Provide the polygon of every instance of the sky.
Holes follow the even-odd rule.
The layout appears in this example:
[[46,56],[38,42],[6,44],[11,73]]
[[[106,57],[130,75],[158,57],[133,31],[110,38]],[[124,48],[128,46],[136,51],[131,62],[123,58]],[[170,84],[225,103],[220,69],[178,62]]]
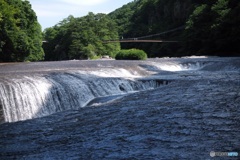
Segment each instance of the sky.
[[109,13],[113,11],[118,8],[122,7],[123,5],[133,1],[134,0],[29,0],[32,6],[32,9],[36,12],[38,19],[38,20],[41,25],[43,30],[46,28],[51,27],[55,25],[59,22],[66,18],[70,15],[72,15],[75,17],[81,17],[86,15],[90,12],[97,13]]

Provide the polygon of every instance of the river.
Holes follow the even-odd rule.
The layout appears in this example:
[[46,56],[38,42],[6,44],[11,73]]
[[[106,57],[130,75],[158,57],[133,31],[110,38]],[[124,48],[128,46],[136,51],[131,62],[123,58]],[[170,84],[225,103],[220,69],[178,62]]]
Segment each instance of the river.
[[240,152],[240,62],[240,58],[196,57],[151,59],[145,61],[118,61],[112,60],[44,62],[4,64],[0,65],[0,146],[0,159],[211,159],[210,152]]

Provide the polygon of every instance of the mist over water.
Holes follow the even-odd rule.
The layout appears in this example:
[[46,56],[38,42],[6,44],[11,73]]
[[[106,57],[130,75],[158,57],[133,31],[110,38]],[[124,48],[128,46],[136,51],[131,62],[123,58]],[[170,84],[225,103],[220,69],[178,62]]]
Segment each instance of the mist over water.
[[0,159],[99,159],[210,159],[210,151],[221,152],[239,151],[240,95],[240,59],[235,57],[229,58],[206,57],[196,58],[180,58],[152,59],[145,61],[72,61],[6,64],[0,64],[0,111],[1,115],[0,136]]

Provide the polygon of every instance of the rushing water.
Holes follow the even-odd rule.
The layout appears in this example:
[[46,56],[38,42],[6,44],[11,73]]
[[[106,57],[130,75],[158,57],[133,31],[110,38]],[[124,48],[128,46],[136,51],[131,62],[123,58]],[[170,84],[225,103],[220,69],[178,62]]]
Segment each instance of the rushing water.
[[0,64],[0,109],[3,124],[0,125],[0,159],[211,159],[209,153],[213,151],[218,152],[240,152],[240,125],[240,58],[203,58],[197,59],[185,58],[179,59],[154,59],[146,61],[72,61],[33,63]]
[[3,81],[0,85],[1,90],[0,91],[1,101],[3,108],[4,113],[5,121],[10,122],[35,118],[44,116],[48,115],[65,110],[76,109],[83,107],[90,101],[98,97],[106,97],[112,95],[119,95],[143,90],[154,89],[161,84],[154,80],[145,81],[116,78],[100,78],[96,77],[92,78],[84,76],[78,73],[58,73],[56,74],[52,74],[45,76],[25,76],[19,79],[7,79]]

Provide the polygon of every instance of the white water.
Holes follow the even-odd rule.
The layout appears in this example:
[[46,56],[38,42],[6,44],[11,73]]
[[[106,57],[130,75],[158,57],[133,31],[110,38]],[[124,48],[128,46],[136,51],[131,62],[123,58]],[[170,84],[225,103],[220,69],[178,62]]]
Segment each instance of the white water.
[[[58,112],[71,109],[76,109],[80,107],[84,107],[90,101],[97,97],[101,97],[113,95],[117,95],[124,94],[136,91],[151,89],[158,87],[159,84],[155,81],[138,81],[133,79],[113,78],[104,78],[107,74],[99,71],[98,74],[104,77],[96,77],[97,73],[95,71],[95,76],[83,74],[81,74],[78,72],[61,73],[57,73],[46,75],[25,76],[21,78],[9,79],[5,79],[4,81],[0,81],[0,104],[2,105],[5,119],[6,122],[12,122],[29,119],[40,117],[52,114]],[[109,76],[114,75],[114,73],[109,72]]]
[[[216,71],[216,73],[223,70],[227,74],[233,71],[239,73],[239,63],[237,58],[227,58],[223,59],[217,58],[190,59],[186,58],[182,59],[176,59],[152,59],[148,61],[110,61],[112,62],[100,61],[95,62],[91,61],[69,62],[70,61],[54,62],[32,63],[24,64],[4,65],[0,67],[0,111],[2,110],[6,122],[12,122],[40,117],[52,114],[56,112],[83,107],[95,98],[115,95],[119,95],[144,90],[152,89],[157,87],[161,84],[156,80],[150,80],[154,78],[163,79],[178,79],[186,76],[181,76],[182,72],[172,74],[172,72],[184,71],[201,70],[198,75],[201,75],[203,71]],[[144,76],[153,76],[151,77],[146,77],[141,80],[136,80],[136,79]],[[192,77],[198,79],[199,76]]]
[[158,68],[156,69],[159,69],[165,71],[169,71],[173,72],[180,71],[185,71],[198,70],[202,69],[205,65],[199,62],[191,63],[193,62],[189,63],[179,63],[173,62],[170,62],[162,64],[160,63],[154,63],[152,64]]

